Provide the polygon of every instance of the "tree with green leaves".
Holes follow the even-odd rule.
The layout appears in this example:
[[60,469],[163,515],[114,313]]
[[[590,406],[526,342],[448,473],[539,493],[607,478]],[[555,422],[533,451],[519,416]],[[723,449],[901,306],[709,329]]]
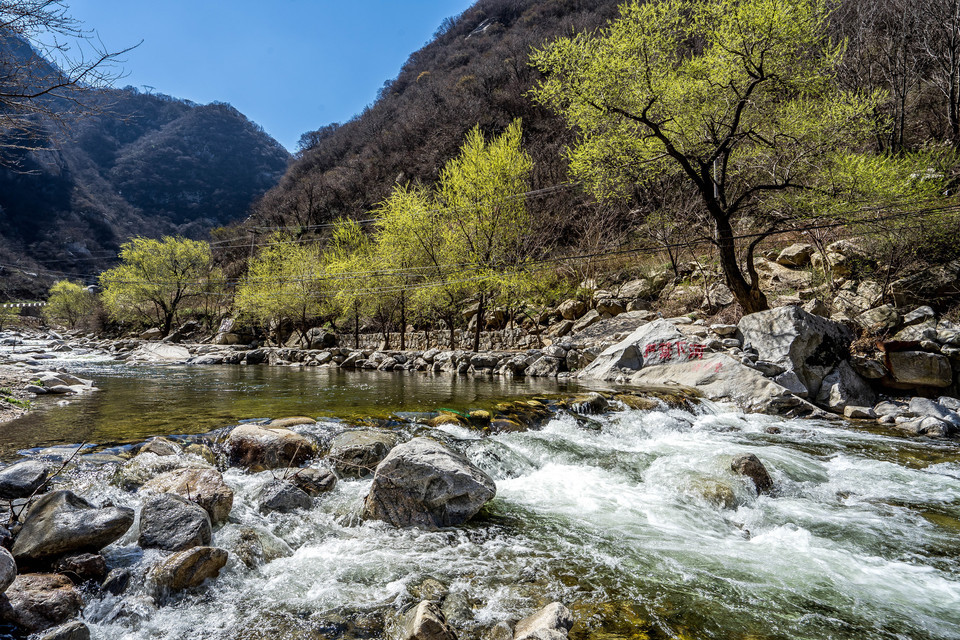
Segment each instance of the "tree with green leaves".
[[355,347],[359,348],[360,318],[365,313],[371,313],[377,304],[376,299],[377,275],[374,269],[375,249],[371,238],[356,220],[338,219],[332,228],[329,239],[322,255],[327,287],[331,293],[333,306],[342,310],[353,323]]
[[8,307],[0,304],[0,330],[14,322],[20,317],[20,309],[16,307]]
[[109,313],[117,320],[144,323],[155,321],[160,324],[164,336],[168,335],[182,305],[204,295],[210,286],[211,278],[216,279],[216,271],[212,263],[210,245],[205,242],[167,236],[160,240],[138,237],[122,245],[120,255],[121,265],[100,274],[99,283],[103,290],[102,299]]
[[[754,250],[765,237],[799,218],[828,213],[840,215],[867,200],[880,203],[935,191],[936,181],[911,180],[923,158],[875,158],[869,149],[880,123],[874,116],[884,98],[880,92],[864,93],[842,90],[835,79],[844,48],[828,36],[830,11],[825,0],[667,0],[624,4],[620,17],[601,32],[564,37],[535,52],[531,62],[547,76],[533,91],[536,100],[554,110],[582,133],[578,143],[568,152],[572,170],[598,198],[624,197],[630,187],[645,186],[664,176],[678,175],[697,197],[710,224],[708,240],[716,246],[728,285],[746,314],[768,308],[754,263]],[[884,166],[880,176],[870,172],[879,162]]]
[[530,221],[525,199],[533,164],[531,158],[521,147],[522,128],[520,120],[515,120],[502,134],[487,141],[478,126],[468,133],[458,156],[447,163],[441,173],[435,199],[441,214],[439,227],[442,231],[447,265],[462,265],[450,274],[452,280],[469,281],[477,299],[477,313],[473,349],[478,350],[486,307],[498,291],[498,283],[505,274],[517,269],[524,262],[523,239],[529,233]]
[[319,247],[314,243],[301,242],[279,232],[270,237],[267,243],[249,263],[247,273],[238,286],[235,299],[235,306],[242,314],[266,327],[273,326],[279,330],[285,320],[291,321],[303,338],[313,322],[324,314],[327,295],[324,286]]
[[47,303],[43,310],[44,316],[49,320],[60,322],[71,328],[75,328],[80,321],[89,316],[95,311],[97,304],[95,295],[82,285],[68,280],[56,281],[50,288]]

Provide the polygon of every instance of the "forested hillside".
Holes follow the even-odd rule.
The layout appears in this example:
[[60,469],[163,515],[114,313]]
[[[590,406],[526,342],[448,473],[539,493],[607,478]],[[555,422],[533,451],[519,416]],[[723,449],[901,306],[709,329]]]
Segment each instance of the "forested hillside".
[[[129,88],[93,91],[84,96],[84,116],[76,115],[64,105],[58,108],[62,121],[36,116],[39,123],[23,148],[13,148],[8,134],[0,168],[0,264],[7,265],[1,279],[6,297],[30,296],[45,290],[50,280],[39,281],[9,266],[33,272],[56,271],[80,276],[97,273],[114,262],[120,244],[136,234],[157,237],[168,233],[201,239],[210,229],[245,217],[251,203],[275,184],[286,168],[290,154],[260,128],[228,104],[199,105],[167,96],[143,93]],[[21,42],[15,55],[23,56],[28,49]]]

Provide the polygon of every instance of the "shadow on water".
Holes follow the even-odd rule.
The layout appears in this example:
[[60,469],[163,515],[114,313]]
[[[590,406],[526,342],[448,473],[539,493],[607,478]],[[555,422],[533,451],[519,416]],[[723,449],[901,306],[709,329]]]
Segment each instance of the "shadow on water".
[[59,444],[85,442],[108,444],[140,440],[155,435],[201,433],[246,419],[304,415],[312,417],[328,416],[341,418],[384,417],[398,411],[435,411],[441,408],[460,410],[487,408],[498,401],[514,395],[575,390],[575,384],[540,379],[520,381],[502,378],[413,373],[358,372],[318,368],[219,366],[132,367],[120,365],[76,370],[77,375],[92,377],[100,391],[65,402],[52,398],[38,398],[36,410],[0,429],[0,455],[9,456],[20,449]]

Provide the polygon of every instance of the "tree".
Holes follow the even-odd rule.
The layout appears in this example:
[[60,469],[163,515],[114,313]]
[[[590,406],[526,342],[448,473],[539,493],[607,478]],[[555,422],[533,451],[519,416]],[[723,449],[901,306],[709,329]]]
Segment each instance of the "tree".
[[478,302],[473,350],[477,352],[487,303],[496,291],[498,281],[505,273],[524,262],[522,240],[529,231],[530,222],[524,193],[528,190],[532,161],[520,146],[522,132],[520,120],[515,120],[502,134],[487,142],[478,126],[467,134],[459,155],[444,166],[436,192],[437,204],[442,207],[444,239],[449,262],[464,264],[459,271],[462,278],[471,280]]
[[0,305],[0,330],[7,326],[18,319],[20,315],[20,309],[16,307],[8,307],[4,305]]
[[796,218],[816,214],[825,203],[849,207],[866,195],[892,197],[917,165],[906,162],[885,185],[856,170],[868,167],[869,145],[879,125],[874,116],[885,96],[880,92],[859,93],[840,89],[835,79],[843,48],[829,39],[827,4],[821,0],[668,0],[623,5],[620,17],[601,32],[563,38],[534,53],[531,62],[547,76],[534,90],[535,99],[552,109],[582,133],[579,142],[569,152],[571,169],[600,198],[621,197],[628,187],[648,185],[661,176],[679,175],[697,196],[712,226],[709,241],[716,245],[727,283],[746,314],[768,308],[754,263],[753,252],[762,239]]
[[80,284],[66,280],[60,280],[51,286],[47,303],[44,309],[44,315],[47,319],[64,323],[70,328],[75,328],[78,323],[92,313],[96,308],[96,299],[94,295]]
[[111,315],[118,320],[132,320],[138,322],[159,321],[164,337],[169,333],[182,303],[192,301],[205,294],[210,288],[211,279],[216,279],[216,272],[212,263],[209,243],[168,236],[160,240],[137,237],[122,245],[120,253],[121,264],[101,274],[99,279],[104,303]]
[[322,286],[322,273],[319,250],[316,244],[298,241],[281,233],[272,235],[266,245],[248,265],[248,272],[239,285],[235,302],[237,309],[250,318],[265,325],[274,324],[279,334],[283,320],[290,320],[303,338],[312,319],[322,316],[324,309],[325,293]]
[[2,146],[31,148],[33,135],[45,121],[62,124],[65,113],[91,109],[85,99],[91,90],[111,84],[119,76],[114,65],[128,49],[112,53],[76,19],[69,15],[66,3],[62,0],[0,0],[0,127],[6,139]]

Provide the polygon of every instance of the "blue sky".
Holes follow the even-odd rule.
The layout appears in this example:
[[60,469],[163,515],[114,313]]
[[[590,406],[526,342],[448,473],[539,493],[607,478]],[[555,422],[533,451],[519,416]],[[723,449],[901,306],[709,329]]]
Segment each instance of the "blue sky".
[[370,104],[385,81],[396,76],[407,57],[428,42],[445,17],[457,15],[473,4],[473,0],[356,0],[343,2],[323,0],[275,0],[271,2],[194,0],[68,0],[70,14],[98,33],[105,46],[116,51],[143,41],[142,45],[125,55],[125,76],[116,85],[151,86],[153,91],[202,103],[220,100],[231,104],[293,151],[301,134],[332,122],[344,122]]

